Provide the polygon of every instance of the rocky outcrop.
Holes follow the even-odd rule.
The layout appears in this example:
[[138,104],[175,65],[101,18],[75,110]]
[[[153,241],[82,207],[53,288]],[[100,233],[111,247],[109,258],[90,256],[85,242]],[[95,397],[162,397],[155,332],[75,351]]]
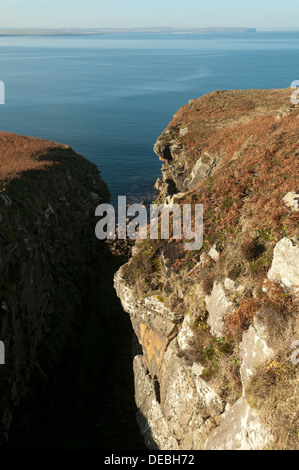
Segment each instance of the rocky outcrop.
[[[269,430],[261,422],[257,411],[250,408],[244,395],[232,406],[228,405],[203,378],[204,367],[199,361],[189,365],[179,354],[179,350],[188,350],[193,345],[194,337],[191,317],[187,315],[180,328],[177,322],[181,319],[167,309],[156,299],[145,299],[144,303],[138,303],[134,298],[131,290],[123,276],[123,268],[115,275],[115,288],[124,308],[130,315],[142,352],[134,357],[135,397],[138,410],[137,419],[147,445],[150,449],[177,450],[261,450],[271,443],[273,438]],[[254,373],[258,364],[273,356],[273,351],[268,347],[263,327],[256,323],[244,335],[240,348],[242,384],[245,391],[249,379]]]
[[263,450],[267,445],[271,444],[272,437],[269,433],[261,424],[258,412],[250,407],[247,402],[246,398],[240,398],[228,412],[224,416],[223,421],[219,426],[208,438],[205,445],[205,450],[239,450]]
[[[298,371],[291,363],[299,330],[298,303],[298,183],[299,179],[297,126],[299,108],[289,105],[291,90],[247,90],[249,91],[214,92],[190,103],[179,110],[155,144],[154,151],[164,163],[156,188],[160,192],[157,202],[184,204],[201,203],[204,207],[204,242],[201,250],[186,253],[181,242],[172,240],[137,240],[131,260],[115,275],[114,284],[125,311],[129,314],[139,344],[134,357],[135,391],[138,421],[148,447],[166,450],[254,450],[299,448],[295,436],[299,418],[296,408]],[[289,112],[281,113],[287,106]]]
[[[122,269],[115,275],[115,287],[123,306],[130,315],[139,342],[142,348],[142,353],[135,356],[134,361],[136,402],[139,409],[138,414],[138,420],[144,433],[146,443],[150,448],[175,449],[196,448],[207,430],[215,425],[215,417],[223,412],[224,405],[221,399],[200,377],[200,368],[187,366],[183,359],[178,359],[178,324],[183,318],[168,310],[158,299],[145,299],[144,304],[137,304],[132,297],[129,301],[130,291],[122,275]],[[189,335],[188,327],[185,334]],[[182,337],[181,329],[181,341],[185,341]]]
[[275,247],[273,260],[271,268],[268,274],[268,279],[276,282],[280,283],[287,288],[296,291],[294,292],[299,292],[299,239],[294,239],[284,238],[279,241]]

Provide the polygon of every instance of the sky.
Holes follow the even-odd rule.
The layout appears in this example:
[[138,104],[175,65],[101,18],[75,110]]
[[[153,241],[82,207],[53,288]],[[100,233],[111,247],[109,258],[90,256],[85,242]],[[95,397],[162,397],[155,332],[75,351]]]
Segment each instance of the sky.
[[299,29],[298,10],[298,0],[141,0],[0,0],[0,28],[68,28],[72,27],[93,28],[147,27],[154,26],[183,27],[254,27],[258,29]]

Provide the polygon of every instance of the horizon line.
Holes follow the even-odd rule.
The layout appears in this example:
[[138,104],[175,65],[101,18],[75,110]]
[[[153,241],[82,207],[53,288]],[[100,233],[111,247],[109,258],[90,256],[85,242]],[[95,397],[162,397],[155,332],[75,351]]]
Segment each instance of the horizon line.
[[273,32],[278,31],[282,32],[287,31],[299,31],[299,26],[282,26],[278,27],[270,26],[257,27],[241,26],[196,26],[198,27],[190,26],[186,27],[182,26],[178,27],[174,26],[142,26],[118,27],[114,26],[110,27],[97,27],[69,26],[59,27],[51,26],[47,27],[29,26],[23,27],[17,26],[0,26],[0,32],[7,31],[82,31],[80,32],[89,31],[120,31],[125,32],[140,31],[140,32],[145,30],[150,31],[160,30],[171,31],[202,30],[249,30],[257,32],[260,31],[271,31]]

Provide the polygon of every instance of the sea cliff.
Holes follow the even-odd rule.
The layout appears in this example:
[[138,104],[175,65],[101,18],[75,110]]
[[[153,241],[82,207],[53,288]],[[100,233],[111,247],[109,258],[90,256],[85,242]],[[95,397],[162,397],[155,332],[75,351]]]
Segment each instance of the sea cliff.
[[133,364],[135,376],[135,397],[138,408],[137,418],[148,447],[152,449],[173,450],[237,450],[298,449],[298,370],[295,347],[299,339],[298,295],[299,283],[298,201],[299,165],[298,107],[290,103],[292,90],[274,90],[218,91],[193,100],[177,112],[154,146],[154,150],[163,163],[162,174],[155,186],[158,191],[157,203],[176,204],[204,204],[204,242],[200,251],[184,251],[183,240],[137,240],[130,261],[119,269],[114,279],[115,288],[125,311],[129,313],[136,337],[136,349]]
[[5,346],[5,365],[0,365],[0,433],[2,446],[10,445],[12,449],[66,447],[74,446],[89,412],[89,403],[93,399],[105,362],[104,357],[115,317],[112,279],[115,269],[110,253],[104,243],[97,240],[94,233],[95,219],[94,215],[95,207],[102,202],[109,202],[109,192],[96,166],[67,146],[34,138],[1,132],[0,137],[0,310],[1,317],[0,338]]

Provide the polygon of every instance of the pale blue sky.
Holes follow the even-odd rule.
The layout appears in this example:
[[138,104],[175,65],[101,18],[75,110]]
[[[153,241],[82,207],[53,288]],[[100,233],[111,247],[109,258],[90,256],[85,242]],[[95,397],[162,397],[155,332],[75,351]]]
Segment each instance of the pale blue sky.
[[160,0],[0,0],[0,27],[58,27],[123,27],[146,26],[201,27],[235,26],[278,29],[287,28],[299,29],[298,14],[298,0]]

